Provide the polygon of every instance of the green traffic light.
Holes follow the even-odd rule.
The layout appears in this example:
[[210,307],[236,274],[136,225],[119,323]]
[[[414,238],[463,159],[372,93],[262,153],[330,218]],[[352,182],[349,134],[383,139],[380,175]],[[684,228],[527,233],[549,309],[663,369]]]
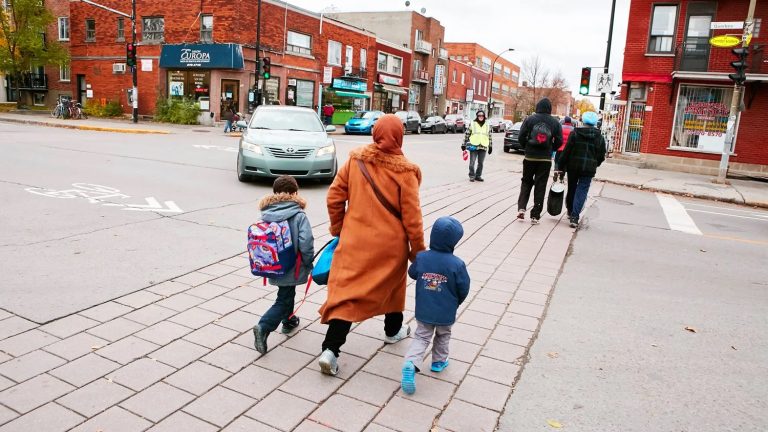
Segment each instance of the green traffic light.
[[271,75],[270,73],[266,72],[262,74],[265,79],[270,79]]
[[586,95],[590,92],[589,91],[588,87],[584,86],[581,86],[579,92],[582,95]]

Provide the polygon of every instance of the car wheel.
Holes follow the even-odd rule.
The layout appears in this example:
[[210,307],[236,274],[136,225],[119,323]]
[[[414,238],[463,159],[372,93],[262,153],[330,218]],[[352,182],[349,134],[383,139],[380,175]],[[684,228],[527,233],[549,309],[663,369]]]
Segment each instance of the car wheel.
[[421,126],[419,126],[421,125],[417,126],[417,128],[415,132],[417,134],[421,134],[422,130]]
[[240,182],[248,182],[251,180],[251,176],[247,175],[240,171],[241,161],[241,157],[240,153],[238,153],[236,170],[237,174],[237,177]]

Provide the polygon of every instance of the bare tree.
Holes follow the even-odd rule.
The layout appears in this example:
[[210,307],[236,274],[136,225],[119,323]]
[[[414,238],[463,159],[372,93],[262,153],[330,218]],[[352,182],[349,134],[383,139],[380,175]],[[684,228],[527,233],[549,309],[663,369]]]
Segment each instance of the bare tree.
[[531,99],[530,97],[531,105],[527,111],[531,111],[540,94],[542,88],[546,87],[547,83],[549,80],[550,73],[543,65],[539,56],[535,56],[529,57],[523,61],[522,68],[522,79],[530,89]]
[[549,98],[553,106],[553,108],[559,105],[567,105],[570,100],[570,92],[568,88],[568,83],[560,70],[558,70],[552,74],[550,78],[545,84],[541,92],[541,97],[545,97]]

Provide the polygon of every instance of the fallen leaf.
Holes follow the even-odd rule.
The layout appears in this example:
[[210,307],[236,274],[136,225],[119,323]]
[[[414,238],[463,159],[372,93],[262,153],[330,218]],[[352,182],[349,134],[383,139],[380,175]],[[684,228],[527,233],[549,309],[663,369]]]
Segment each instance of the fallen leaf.
[[734,350],[736,350],[738,349],[734,346],[732,346],[730,347]]
[[91,347],[91,350],[95,350],[94,351],[99,349],[102,347],[99,345],[95,345]]
[[658,347],[658,345],[656,344],[651,344],[652,347]]
[[562,424],[555,420],[549,419],[548,418],[547,423],[548,425],[554,428],[558,428],[559,429],[563,427]]
[[705,249],[700,249],[701,252],[707,252],[707,250]]
[[697,332],[695,328],[688,326],[687,325],[684,329],[687,331],[692,332],[690,333],[695,333]]
[[548,352],[547,355],[548,357],[553,358],[558,358],[559,356],[560,355],[556,352]]

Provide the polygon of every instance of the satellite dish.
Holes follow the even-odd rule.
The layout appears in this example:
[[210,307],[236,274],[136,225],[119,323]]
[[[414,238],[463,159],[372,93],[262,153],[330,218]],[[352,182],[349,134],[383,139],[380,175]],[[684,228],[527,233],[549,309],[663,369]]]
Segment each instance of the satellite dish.
[[427,13],[426,12],[426,8],[421,8],[420,12],[423,14]]
[[406,7],[409,7],[411,3],[410,1],[406,1],[405,4]]

